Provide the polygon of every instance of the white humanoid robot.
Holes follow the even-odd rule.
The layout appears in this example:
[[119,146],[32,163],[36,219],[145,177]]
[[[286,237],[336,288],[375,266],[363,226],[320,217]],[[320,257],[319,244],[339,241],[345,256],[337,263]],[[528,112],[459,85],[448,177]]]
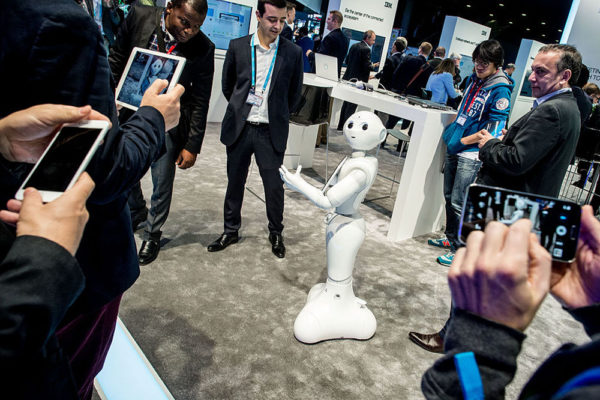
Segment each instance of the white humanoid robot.
[[331,210],[327,218],[326,241],[328,278],[326,282],[315,285],[309,292],[306,304],[297,317],[294,326],[294,334],[299,341],[306,343],[314,343],[330,339],[350,338],[357,339],[369,339],[374,335],[377,325],[374,315],[367,307],[365,302],[354,295],[352,284],[352,273],[357,253],[365,238],[365,223],[360,213],[359,208],[376,177],[378,168],[377,158],[366,155],[366,151],[374,148],[385,139],[386,130],[379,118],[371,112],[362,111],[354,114],[346,121],[343,131],[346,139],[352,148],[352,155],[342,161],[322,191],[303,180],[300,165],[294,175],[283,166],[279,169],[282,179],[291,189],[303,194],[320,208]]

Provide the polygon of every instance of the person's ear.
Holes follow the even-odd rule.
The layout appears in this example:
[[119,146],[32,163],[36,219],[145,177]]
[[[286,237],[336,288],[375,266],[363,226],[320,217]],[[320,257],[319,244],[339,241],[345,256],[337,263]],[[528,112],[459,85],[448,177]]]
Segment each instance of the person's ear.
[[561,83],[568,83],[572,75],[572,71],[569,69],[565,69],[561,74]]

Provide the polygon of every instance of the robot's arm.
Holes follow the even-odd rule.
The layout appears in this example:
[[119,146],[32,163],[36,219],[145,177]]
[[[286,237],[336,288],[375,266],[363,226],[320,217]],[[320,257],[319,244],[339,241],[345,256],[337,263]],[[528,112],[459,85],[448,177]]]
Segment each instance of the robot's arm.
[[362,189],[363,189],[367,182],[367,176],[361,169],[356,169],[339,181],[324,194],[319,190],[305,181],[300,175],[301,167],[300,165],[295,174],[290,173],[283,165],[280,169],[280,174],[284,182],[293,190],[303,194],[320,208],[327,209],[334,208],[342,204]]
[[280,169],[279,168],[281,178],[289,188],[303,194],[317,206],[324,209],[329,209],[335,207],[329,200],[327,196],[322,193],[321,191],[304,180],[300,173],[302,167],[298,165],[298,168],[294,174],[288,171],[286,167],[282,165]]

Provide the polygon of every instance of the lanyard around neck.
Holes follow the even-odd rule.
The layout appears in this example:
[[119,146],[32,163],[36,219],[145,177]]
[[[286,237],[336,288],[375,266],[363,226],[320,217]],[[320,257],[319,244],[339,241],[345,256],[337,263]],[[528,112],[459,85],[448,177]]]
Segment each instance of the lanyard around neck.
[[[253,90],[255,89],[256,79],[256,49],[254,43],[254,37],[257,35],[253,35],[251,41],[251,46],[252,50],[251,53],[252,75],[252,79],[251,86]],[[262,93],[264,93],[268,84],[275,62],[277,54],[278,48],[279,43],[277,43],[274,54],[272,58],[270,66],[262,89]]]

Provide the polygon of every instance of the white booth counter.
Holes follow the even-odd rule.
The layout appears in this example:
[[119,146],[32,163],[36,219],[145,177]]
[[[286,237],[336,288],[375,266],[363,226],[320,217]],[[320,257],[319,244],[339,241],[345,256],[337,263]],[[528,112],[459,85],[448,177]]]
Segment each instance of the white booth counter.
[[392,96],[377,92],[369,92],[355,88],[345,83],[338,83],[317,77],[313,74],[304,74],[304,84],[330,88],[331,97],[413,121],[414,126],[396,197],[387,239],[399,241],[441,229],[444,220],[443,175],[442,171],[445,149],[442,138],[443,129],[454,120],[455,112],[425,108],[411,105]]

